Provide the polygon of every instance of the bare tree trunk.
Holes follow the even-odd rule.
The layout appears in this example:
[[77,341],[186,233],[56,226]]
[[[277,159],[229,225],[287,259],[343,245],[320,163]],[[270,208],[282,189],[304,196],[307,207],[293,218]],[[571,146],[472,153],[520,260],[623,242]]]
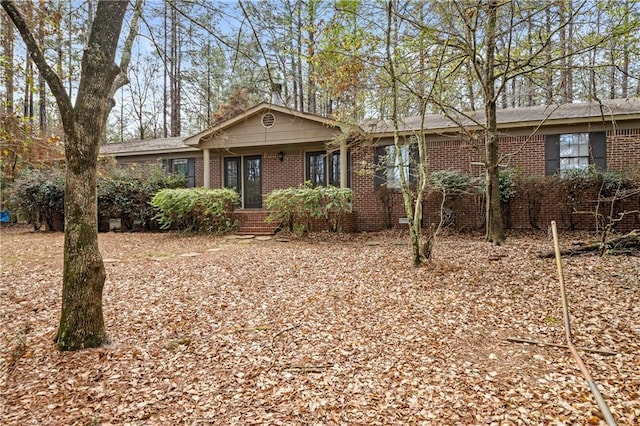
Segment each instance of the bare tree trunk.
[[395,51],[397,44],[397,23],[394,18],[397,14],[394,4],[396,0],[389,0],[387,4],[386,49],[386,69],[389,74],[391,89],[391,119],[393,123],[393,135],[395,151],[395,163],[399,169],[400,185],[409,229],[410,241],[412,249],[412,261],[414,267],[419,267],[424,259],[421,242],[422,236],[422,191],[418,190],[414,199],[410,186],[409,177],[405,172],[405,160],[402,155],[402,146],[399,128],[398,108],[399,92],[398,88],[399,82],[396,73],[396,64]]
[[168,40],[168,25],[167,6],[167,2],[163,2],[163,50],[163,110],[162,114],[163,118],[163,137],[167,139],[169,132],[167,118],[168,101],[167,92],[167,81],[169,77]]
[[[72,14],[68,12],[68,23],[67,52],[67,74],[68,94],[71,99],[73,96],[73,46],[72,33],[73,35],[72,27],[73,23],[72,18]],[[68,0],[68,10],[74,10],[73,0]]]
[[616,84],[617,86],[616,77],[616,52],[618,48],[617,41],[615,40],[611,40],[611,45],[609,53],[610,58],[609,59],[609,67],[610,71],[609,78],[609,99],[616,99]]
[[[39,73],[38,81],[39,105],[39,126],[42,133],[46,132],[47,126],[46,103],[46,83],[41,73]],[[44,19],[38,19],[38,41],[40,46],[44,46]]]
[[623,50],[622,72],[621,93],[621,98],[627,98],[629,91],[629,65],[630,57],[628,37],[626,38]]
[[[56,31],[56,43],[55,47],[56,55],[56,62],[55,66],[57,75],[62,77],[63,73],[64,52],[63,48],[64,42],[64,33],[63,35],[61,20],[56,20],[55,33]],[[62,2],[58,2],[57,13],[61,16],[63,15],[63,11]]]
[[[133,15],[130,24],[129,31],[122,50],[120,62],[120,73],[117,75],[109,92],[109,112],[107,116],[116,104],[115,99],[115,94],[120,88],[129,83],[128,72],[133,44],[138,33],[138,23],[142,10],[143,0],[136,0],[133,11]],[[105,131],[102,136],[102,143],[106,143],[107,133]],[[122,131],[121,133],[121,142],[122,140]]]
[[566,17],[565,12],[565,1],[561,0],[558,6],[559,12],[559,18],[562,24],[559,36],[560,38],[560,47],[562,50],[562,54],[560,72],[560,86],[559,90],[562,95],[562,101],[567,103],[567,84],[568,76],[567,74],[568,70],[567,66],[568,54],[567,27],[564,25]]
[[467,70],[466,74],[467,76],[466,80],[467,92],[468,100],[469,98],[470,108],[471,112],[476,110],[475,99],[475,91],[473,85],[472,71],[472,67],[468,64],[464,66],[466,66]]
[[[532,106],[534,102],[534,85],[533,76],[529,74],[523,76],[524,80],[524,93],[521,93],[518,105],[521,106]],[[527,31],[532,35],[534,26],[533,18],[529,18],[527,24]],[[533,56],[533,45],[531,44],[528,48],[529,57]]]
[[106,123],[108,111],[108,93],[119,70],[114,61],[118,40],[128,2],[99,1],[89,40],[83,54],[79,89],[74,107],[60,77],[53,71],[36,42],[32,32],[11,0],[0,0],[1,4],[21,34],[40,72],[46,80],[57,102],[65,133],[66,180],[65,189],[65,235],[61,318],[55,340],[59,350],[74,350],[102,345],[107,339],[102,310],[102,295],[105,277],[104,265],[98,248],[97,227],[97,198],[96,194],[97,162],[101,135]]
[[[630,44],[630,36],[627,31],[622,38],[623,44],[622,61],[622,65],[621,98],[627,98],[629,93],[629,88]],[[624,25],[628,28],[630,21],[630,5],[629,0],[626,0],[624,4]]]
[[[567,45],[566,51],[564,52],[566,57],[566,73],[565,92],[565,96],[566,102],[572,102],[574,97],[573,90],[574,78],[573,55],[572,46],[570,42]],[[568,39],[569,41],[573,40],[574,30],[574,25],[575,19],[571,18],[568,24]],[[565,4],[567,8],[567,12],[568,16],[573,16],[573,11],[572,4],[569,0]]]
[[307,55],[307,93],[308,112],[316,114],[316,90],[314,65],[315,47],[316,5],[314,1],[307,2],[308,28]]
[[487,5],[487,14],[488,20],[485,30],[485,46],[486,50],[484,74],[483,79],[486,121],[485,147],[486,167],[486,239],[500,246],[504,241],[505,237],[501,211],[499,188],[499,152],[496,107],[494,66],[495,59],[496,39],[497,0],[490,0]]
[[[551,67],[545,67],[544,70],[544,99],[545,105],[550,105],[553,100],[554,89],[553,91],[553,72]],[[546,27],[551,29],[551,11],[550,9],[554,3],[550,3],[545,10]],[[551,63],[552,53],[552,45],[550,42],[546,49],[546,61]]]
[[170,49],[170,70],[169,74],[170,96],[170,115],[171,129],[170,133],[171,137],[179,137],[181,133],[180,100],[180,41],[178,15],[174,6],[171,11],[171,26]]
[[2,40],[3,55],[5,58],[5,64],[3,72],[4,83],[6,92],[4,101],[0,110],[9,115],[13,115],[14,99],[14,73],[13,69],[14,59],[14,35],[13,26],[10,20],[6,14],[0,14],[0,21],[2,25],[2,32],[1,30]]
[[33,64],[29,55],[29,48],[26,49],[25,68],[24,100],[23,105],[23,117],[30,128],[33,121]]
[[298,102],[298,107],[300,111],[304,111],[305,109],[303,82],[302,63],[302,22],[301,11],[302,7],[301,2],[298,2],[296,7],[297,11],[296,41],[297,45],[297,72],[294,78],[297,80],[297,85],[299,101]]

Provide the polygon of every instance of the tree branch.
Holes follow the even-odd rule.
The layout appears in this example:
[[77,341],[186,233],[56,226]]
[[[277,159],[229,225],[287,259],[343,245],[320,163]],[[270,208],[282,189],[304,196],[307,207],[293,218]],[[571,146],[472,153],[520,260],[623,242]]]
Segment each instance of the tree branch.
[[0,3],[11,20],[20,33],[27,47],[29,54],[36,65],[40,73],[47,83],[58,104],[59,109],[65,130],[69,135],[74,133],[74,127],[73,106],[60,78],[48,64],[43,52],[38,45],[25,20],[15,5],[12,0],[0,0]]

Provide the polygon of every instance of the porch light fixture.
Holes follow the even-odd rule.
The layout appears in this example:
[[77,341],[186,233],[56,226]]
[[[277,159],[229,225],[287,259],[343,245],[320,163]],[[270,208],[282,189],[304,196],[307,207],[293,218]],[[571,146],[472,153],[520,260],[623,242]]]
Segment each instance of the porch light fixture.
[[279,151],[281,152],[278,152],[278,160],[279,158],[280,162],[283,162],[284,161],[285,153],[283,151]]

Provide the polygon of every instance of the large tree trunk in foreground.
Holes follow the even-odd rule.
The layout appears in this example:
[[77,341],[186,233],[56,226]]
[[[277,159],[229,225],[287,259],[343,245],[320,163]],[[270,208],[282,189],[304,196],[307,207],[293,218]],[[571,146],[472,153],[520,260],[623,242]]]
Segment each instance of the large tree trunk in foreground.
[[61,350],[73,350],[101,345],[107,340],[102,310],[102,295],[105,278],[104,266],[98,247],[97,205],[96,184],[99,147],[110,107],[108,96],[114,80],[120,71],[114,62],[117,43],[128,2],[99,2],[93,23],[88,45],[83,54],[81,80],[74,110],[75,119],[74,134],[70,135],[65,126],[67,170],[65,192],[65,236],[62,310],[56,343]]
[[505,236],[501,211],[499,187],[499,156],[496,102],[495,89],[496,80],[494,67],[496,43],[496,18],[498,5],[497,1],[493,0],[487,3],[488,24],[485,30],[486,58],[486,64],[484,68],[483,85],[486,120],[485,149],[486,163],[486,240],[500,246],[504,242]]
[[65,189],[65,238],[62,301],[62,311],[56,341],[57,346],[62,350],[73,350],[99,346],[105,342],[107,338],[102,309],[102,295],[105,278],[105,270],[98,247],[97,232],[96,183],[95,164],[75,168],[69,167],[67,171]]
[[35,63],[55,96],[62,120],[65,133],[66,178],[65,193],[65,231],[62,309],[59,326],[55,341],[60,350],[73,350],[99,346],[107,340],[102,310],[102,295],[105,278],[105,270],[98,247],[96,179],[100,139],[104,129],[109,109],[109,91],[119,70],[114,62],[117,45],[128,2],[118,1],[101,1],[98,5],[88,42],[83,54],[81,76],[75,106],[73,106],[60,78],[48,64],[31,31],[14,4],[8,0],[0,0],[1,4],[21,34]]

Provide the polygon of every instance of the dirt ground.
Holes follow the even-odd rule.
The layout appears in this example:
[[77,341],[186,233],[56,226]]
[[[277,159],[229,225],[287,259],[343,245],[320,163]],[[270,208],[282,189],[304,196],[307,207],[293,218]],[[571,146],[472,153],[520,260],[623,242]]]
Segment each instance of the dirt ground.
[[[0,316],[0,425],[174,425],[281,424],[568,425],[604,424],[594,399],[571,354],[565,348],[512,343],[507,337],[564,344],[564,328],[555,260],[536,257],[553,248],[546,232],[509,235],[505,246],[492,247],[479,236],[445,235],[437,241],[434,261],[418,269],[411,267],[406,235],[396,233],[320,236],[286,242],[172,234],[100,234],[99,241],[107,272],[104,294],[104,312],[111,345],[72,353],[58,353],[52,342],[60,312],[63,234],[1,229]],[[563,259],[575,346],[617,352],[615,356],[580,352],[619,425],[640,425],[640,258],[583,256]],[[560,244],[567,246],[582,236],[563,233]]]

